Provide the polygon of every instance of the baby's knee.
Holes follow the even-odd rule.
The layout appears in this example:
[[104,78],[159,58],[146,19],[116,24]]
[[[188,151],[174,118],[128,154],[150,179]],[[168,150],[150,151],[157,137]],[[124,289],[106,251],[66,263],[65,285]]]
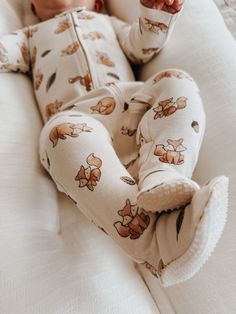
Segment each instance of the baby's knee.
[[48,121],[43,128],[40,137],[40,159],[44,167],[49,170],[50,166],[49,155],[56,155],[55,160],[59,162],[62,159],[66,159],[66,155],[82,152],[85,147],[93,146],[95,142],[102,140],[110,139],[110,137],[107,130],[101,122],[89,115],[83,113],[72,111],[66,111],[57,114]]

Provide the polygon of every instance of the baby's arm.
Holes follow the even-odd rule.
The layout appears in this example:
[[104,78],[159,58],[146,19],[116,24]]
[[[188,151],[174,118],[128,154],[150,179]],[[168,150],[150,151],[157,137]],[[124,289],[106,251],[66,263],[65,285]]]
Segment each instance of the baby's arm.
[[127,56],[132,62],[137,63],[144,63],[148,61],[162,49],[167,42],[173,30],[175,22],[180,13],[173,14],[165,12],[161,10],[148,8],[144,6],[140,3],[140,17],[138,21],[130,25],[114,17],[111,17],[111,20],[121,46],[123,50]]
[[30,62],[29,43],[28,39],[29,35],[29,28],[23,28],[25,29],[15,31],[0,38],[0,72],[21,72],[25,73],[29,71],[30,67]]

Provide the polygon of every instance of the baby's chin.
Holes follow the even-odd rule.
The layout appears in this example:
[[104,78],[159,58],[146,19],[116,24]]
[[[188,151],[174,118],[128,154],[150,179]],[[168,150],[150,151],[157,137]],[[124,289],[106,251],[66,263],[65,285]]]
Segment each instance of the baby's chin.
[[[73,7],[71,8],[63,11],[59,11],[53,14],[47,13],[43,13],[41,14],[37,12],[35,12],[35,14],[39,19],[41,21],[45,21],[55,17],[56,16],[63,13],[64,12],[68,11],[69,10],[73,9]],[[90,10],[86,9],[89,11],[96,11],[94,10]],[[75,6],[74,8],[76,8]]]

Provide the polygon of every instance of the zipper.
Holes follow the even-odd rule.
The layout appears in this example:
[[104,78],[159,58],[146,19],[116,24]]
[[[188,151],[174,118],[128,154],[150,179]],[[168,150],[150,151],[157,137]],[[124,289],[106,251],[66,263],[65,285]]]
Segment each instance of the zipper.
[[[91,84],[93,89],[95,88],[94,85],[94,80],[93,80],[91,68],[89,63],[86,51],[82,42],[78,34],[78,30],[79,22],[77,16],[77,12],[74,11],[69,14],[72,20],[73,28],[74,33],[77,40],[80,46],[80,48],[77,53],[78,55],[78,60],[81,66],[81,69],[84,71],[85,75],[88,74],[91,80]],[[82,52],[80,52],[80,50],[81,48]],[[75,26],[78,25],[77,27]]]

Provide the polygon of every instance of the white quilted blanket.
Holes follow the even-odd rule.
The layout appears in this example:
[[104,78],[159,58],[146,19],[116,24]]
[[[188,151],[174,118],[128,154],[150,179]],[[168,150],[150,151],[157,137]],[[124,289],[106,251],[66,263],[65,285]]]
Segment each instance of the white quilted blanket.
[[225,22],[235,39],[236,39],[236,0],[214,0],[216,4],[221,12],[225,20]]

